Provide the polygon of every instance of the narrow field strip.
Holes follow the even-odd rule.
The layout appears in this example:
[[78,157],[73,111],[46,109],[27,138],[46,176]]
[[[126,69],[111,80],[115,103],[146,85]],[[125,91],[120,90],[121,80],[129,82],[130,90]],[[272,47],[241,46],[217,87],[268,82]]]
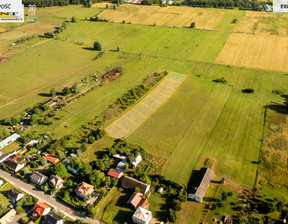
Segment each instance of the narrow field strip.
[[105,129],[109,136],[116,138],[120,138],[123,139],[127,137],[135,130],[147,120],[160,106],[172,95],[185,79],[187,75],[183,75],[175,73],[171,73],[148,95],[146,97],[130,110],[110,125]]

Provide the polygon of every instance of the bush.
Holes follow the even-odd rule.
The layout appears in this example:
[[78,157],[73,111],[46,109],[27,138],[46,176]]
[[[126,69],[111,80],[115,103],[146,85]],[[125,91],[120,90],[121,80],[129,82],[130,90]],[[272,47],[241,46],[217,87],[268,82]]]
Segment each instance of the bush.
[[93,46],[94,50],[100,50],[98,51],[102,50],[102,46],[100,42],[99,41],[95,41]]
[[254,93],[254,89],[250,88],[246,88],[248,89],[242,89],[242,93]]
[[195,22],[192,22],[190,26],[190,28],[195,28],[196,25]]

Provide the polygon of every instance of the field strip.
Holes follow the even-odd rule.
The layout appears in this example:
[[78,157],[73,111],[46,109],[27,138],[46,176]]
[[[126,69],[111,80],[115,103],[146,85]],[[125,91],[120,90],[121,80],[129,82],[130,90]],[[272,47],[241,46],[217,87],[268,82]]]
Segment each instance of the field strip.
[[120,138],[123,139],[127,137],[135,130],[145,122],[155,111],[159,109],[162,104],[173,94],[185,79],[186,75],[175,73],[170,73],[167,77],[163,79],[159,85],[150,93],[135,106],[115,121],[105,129],[109,136],[116,138]]

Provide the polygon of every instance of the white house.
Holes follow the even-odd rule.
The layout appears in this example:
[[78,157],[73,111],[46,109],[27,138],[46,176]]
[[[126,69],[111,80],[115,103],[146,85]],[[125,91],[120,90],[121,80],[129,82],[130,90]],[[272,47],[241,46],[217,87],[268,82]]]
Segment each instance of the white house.
[[136,168],[142,160],[142,156],[141,155],[137,155],[135,156],[135,160],[136,161],[132,162],[132,168]]
[[149,224],[152,218],[152,213],[150,211],[143,208],[139,207],[135,212],[132,217],[133,222],[137,224]]
[[14,201],[15,202],[19,201],[20,199],[24,197],[24,193],[21,192],[15,189],[11,189],[8,193],[8,198]]
[[16,214],[16,211],[13,209],[12,209],[4,215],[0,220],[0,224],[6,224],[12,221]]
[[0,143],[0,149],[3,148],[11,143],[15,141],[19,138],[22,137],[16,133],[13,134],[2,141]]
[[3,154],[0,155],[0,165],[2,163],[9,158],[15,154],[16,154],[16,151],[12,152],[10,152]]
[[48,177],[36,171],[34,171],[30,178],[31,180],[31,181],[40,186],[45,183],[48,179]]

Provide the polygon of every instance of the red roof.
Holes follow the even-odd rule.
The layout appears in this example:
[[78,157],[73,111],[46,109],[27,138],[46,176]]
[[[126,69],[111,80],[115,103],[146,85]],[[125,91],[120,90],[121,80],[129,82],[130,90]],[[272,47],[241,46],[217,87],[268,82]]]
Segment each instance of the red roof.
[[19,156],[20,155],[16,154],[12,156],[7,159],[3,162],[5,165],[5,162],[10,161],[8,160],[17,161],[19,157]]
[[36,216],[34,214],[36,213],[41,216],[44,214],[45,209],[49,208],[47,209],[51,208],[50,207],[44,203],[40,202],[37,202],[34,206],[33,211],[36,212],[32,215]]
[[122,174],[122,172],[120,172],[120,173],[114,170],[109,170],[108,175],[115,178],[120,178]]
[[52,163],[53,164],[57,163],[59,160],[59,158],[50,154],[46,155],[48,154],[44,155],[44,156],[47,160],[48,161]]
[[129,199],[127,203],[131,205],[135,208],[137,208],[142,199],[143,194],[141,193],[137,193],[135,191]]

